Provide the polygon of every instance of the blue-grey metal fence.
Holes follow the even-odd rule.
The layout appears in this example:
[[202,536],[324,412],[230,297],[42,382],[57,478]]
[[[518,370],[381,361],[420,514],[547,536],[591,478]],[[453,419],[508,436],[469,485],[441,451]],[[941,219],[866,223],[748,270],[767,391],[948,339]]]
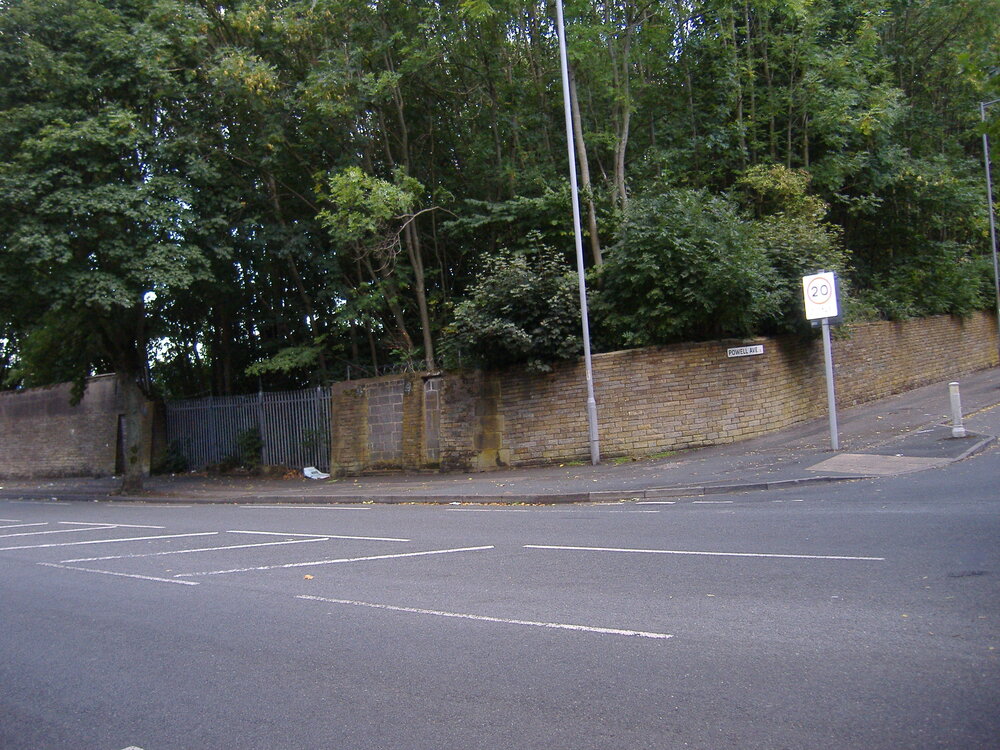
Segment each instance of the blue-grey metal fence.
[[170,401],[166,402],[166,430],[168,442],[184,453],[190,469],[200,469],[240,455],[241,443],[245,446],[253,442],[255,435],[259,435],[261,445],[260,460],[264,464],[302,468],[312,465],[324,471],[329,469],[331,426],[331,392],[329,388],[316,388],[301,391],[261,393],[249,395]]

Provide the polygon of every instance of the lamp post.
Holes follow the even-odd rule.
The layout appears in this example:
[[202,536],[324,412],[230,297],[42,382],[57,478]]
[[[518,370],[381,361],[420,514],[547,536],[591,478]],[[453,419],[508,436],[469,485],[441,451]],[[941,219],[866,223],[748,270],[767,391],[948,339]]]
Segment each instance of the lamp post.
[[998,251],[992,185],[990,151],[988,133],[985,126],[987,121],[986,112],[987,107],[1000,102],[1000,98],[980,103],[981,118],[984,126],[983,135],[983,144],[986,179],[989,225],[996,298],[996,305],[998,329],[998,357],[1000,357],[1000,264],[998,264]]
[[569,166],[579,290],[586,376],[588,428],[591,459],[593,465],[599,464],[600,456],[596,402],[594,392],[593,373],[591,352],[581,224],[571,109],[568,69],[562,0],[556,0],[557,29],[559,44]]

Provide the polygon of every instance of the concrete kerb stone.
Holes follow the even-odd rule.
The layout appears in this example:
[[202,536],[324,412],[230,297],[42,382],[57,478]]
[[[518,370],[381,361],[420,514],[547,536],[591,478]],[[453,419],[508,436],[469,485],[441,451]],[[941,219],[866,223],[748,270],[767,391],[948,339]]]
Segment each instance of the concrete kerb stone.
[[953,460],[956,461],[961,461],[983,450],[987,447],[996,442],[997,438],[996,436],[984,436],[976,443]]

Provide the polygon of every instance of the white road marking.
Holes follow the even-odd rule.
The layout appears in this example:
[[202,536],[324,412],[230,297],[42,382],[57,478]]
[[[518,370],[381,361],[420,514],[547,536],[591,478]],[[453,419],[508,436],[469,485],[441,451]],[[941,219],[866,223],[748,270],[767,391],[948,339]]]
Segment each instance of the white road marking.
[[296,503],[285,505],[271,505],[243,504],[236,506],[245,509],[270,509],[293,510],[328,510],[351,511],[367,511],[373,509],[370,507],[325,506],[313,505],[304,505]]
[[535,549],[565,551],[589,551],[678,555],[733,557],[796,559],[827,560],[869,561],[885,561],[885,557],[792,554],[727,552],[647,549],[574,546],[542,545],[523,545],[527,549]]
[[40,562],[39,565],[61,569],[80,571],[120,577],[130,578],[150,581],[186,585],[198,585],[198,582],[180,581],[170,579],[147,576],[95,569],[64,565],[55,563]]
[[0,538],[44,535],[66,533],[75,533],[91,531],[105,530],[113,527],[106,527],[92,527],[76,529],[69,529],[45,531],[33,532],[23,532],[11,534],[0,534]]
[[670,634],[614,628],[547,622],[531,621],[443,611],[390,605],[352,600],[337,599],[308,595],[300,595],[295,598],[306,600],[406,613],[493,623],[575,631],[611,635],[629,636],[653,639],[668,639],[674,636]]
[[0,519],[0,522],[18,523],[22,520],[20,519]]
[[410,539],[360,536],[337,535],[331,534],[313,534],[282,532],[261,531],[239,530],[228,530],[227,533],[248,534],[273,535],[291,537],[319,537],[329,539],[341,539],[371,541],[398,542],[410,542]]
[[273,546],[328,541],[326,537],[311,539],[300,539],[281,541],[202,548],[163,551],[157,552],[83,558],[62,560],[61,563],[70,563],[124,559],[203,552]]
[[128,503],[117,501],[96,501],[105,504],[112,504],[116,510],[123,508],[148,509],[154,509],[158,510],[167,509],[188,509],[194,506],[189,505],[176,505],[168,501],[158,501],[152,500],[148,502]]
[[164,529],[164,526],[123,524],[110,522],[103,522],[99,523],[95,522],[82,522],[60,521],[57,523],[68,525],[76,525],[93,526],[109,528],[135,528],[158,529]]
[[35,523],[19,523],[0,527],[0,530],[6,529],[17,528],[32,527],[43,526],[48,525],[48,522],[39,522]]
[[193,573],[178,574],[174,577],[186,577],[216,575],[235,573],[327,565],[331,564],[361,562],[425,556],[494,549],[493,545],[488,546],[457,548],[418,552],[347,558],[331,559],[315,561],[250,567],[224,570],[205,571]]
[[57,543],[4,547],[0,547],[0,551],[24,549],[34,549],[56,547],[73,546],[139,541],[163,539],[205,536],[212,535],[216,535],[220,532],[200,532],[194,533],[138,537],[82,541],[78,542]]
[[449,512],[474,512],[497,513],[528,513],[534,511],[527,509],[475,508],[445,508]]

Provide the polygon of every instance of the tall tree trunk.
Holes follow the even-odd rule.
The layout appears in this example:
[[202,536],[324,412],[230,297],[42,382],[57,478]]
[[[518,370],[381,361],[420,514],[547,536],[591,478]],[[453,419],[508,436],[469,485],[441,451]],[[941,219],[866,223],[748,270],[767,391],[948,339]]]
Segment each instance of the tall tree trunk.
[[[414,290],[419,312],[426,367],[430,370],[435,369],[434,350],[426,294],[426,283],[421,244],[413,220],[404,226],[403,235],[414,276]],[[397,83],[392,90],[401,142],[402,163],[409,175],[411,171],[411,162],[409,134],[402,91]],[[388,70],[395,71],[391,57],[387,54],[385,59]],[[398,308],[393,310],[393,314],[401,324],[402,311]],[[412,350],[412,343],[402,324],[400,328]]]
[[582,122],[576,84],[572,69],[569,68],[569,83],[575,145],[578,159],[583,190],[587,206],[587,214],[589,241],[592,256],[595,266],[601,266],[603,261],[596,217],[586,144],[583,134]]
[[381,280],[384,284],[387,291],[386,302],[392,315],[408,356],[412,355],[413,347],[412,339],[406,327],[403,312],[398,302],[399,288],[388,264],[380,264],[377,271],[366,256],[363,262],[373,280]]
[[404,239],[410,260],[414,270],[414,290],[417,300],[422,332],[425,366],[428,371],[436,370],[433,342],[425,289],[425,276],[420,239],[414,225],[414,221],[410,221],[404,227]]
[[144,477],[149,470],[148,461],[148,448],[145,436],[145,425],[149,417],[146,397],[137,381],[141,374],[133,372],[118,372],[117,376],[123,399],[123,417],[121,421],[124,474],[120,490],[120,494],[135,494],[143,491]]

